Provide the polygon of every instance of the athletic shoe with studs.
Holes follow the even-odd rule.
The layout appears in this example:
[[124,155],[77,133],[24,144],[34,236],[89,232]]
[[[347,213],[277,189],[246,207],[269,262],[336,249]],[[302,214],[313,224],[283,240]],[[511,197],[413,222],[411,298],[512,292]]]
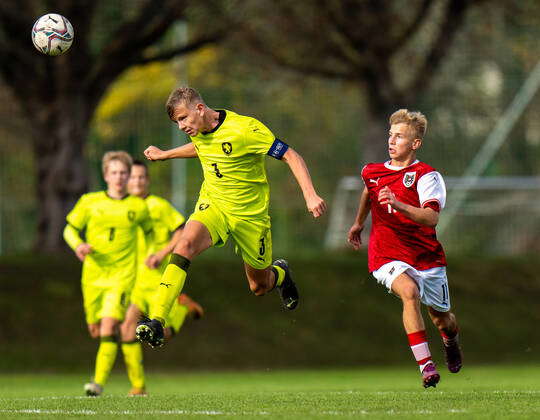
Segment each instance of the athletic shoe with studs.
[[440,380],[440,376],[433,362],[431,362],[426,365],[422,371],[422,375],[423,383],[424,388],[432,387],[436,387]]
[[288,263],[285,259],[278,259],[273,262],[273,264],[282,268],[285,272],[285,276],[283,281],[281,285],[277,286],[280,296],[282,302],[284,307],[289,310],[293,310],[297,307],[299,300],[299,294],[296,285],[292,279],[291,274]]
[[88,396],[96,397],[101,395],[103,391],[103,387],[95,382],[85,383],[84,388],[85,394]]
[[158,320],[154,319],[150,319],[146,317],[142,317],[137,324],[136,331],[136,336],[139,341],[148,343],[152,348],[157,348],[163,346],[164,342],[164,333],[162,324]]
[[133,387],[128,393],[128,396],[146,396],[148,395],[144,387],[142,388]]
[[452,373],[456,373],[459,372],[462,366],[462,352],[459,343],[459,338],[457,334],[454,338],[450,339],[443,339],[444,346],[445,358],[448,370]]

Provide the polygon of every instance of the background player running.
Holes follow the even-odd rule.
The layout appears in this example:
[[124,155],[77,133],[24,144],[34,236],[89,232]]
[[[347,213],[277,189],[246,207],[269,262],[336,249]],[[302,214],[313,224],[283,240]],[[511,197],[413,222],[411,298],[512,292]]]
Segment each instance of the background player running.
[[264,159],[267,154],[288,164],[302,190],[308,210],[317,218],[326,211],[326,203],[315,192],[307,166],[301,156],[284,142],[276,138],[268,128],[256,119],[225,110],[213,110],[206,105],[198,92],[191,88],[185,87],[174,90],[167,101],[167,111],[170,118],[180,129],[190,136],[192,142],[177,148],[165,151],[153,146],[148,147],[144,153],[149,160],[198,157],[203,168],[204,179],[195,211],[189,219],[163,276],[154,300],[156,309],[151,311],[149,319],[142,322],[137,328],[138,337],[152,346],[160,346],[163,342],[162,326],[172,304],[182,289],[191,260],[200,253],[212,246],[223,246],[230,236],[234,240],[242,256],[250,289],[257,296],[263,295],[277,286],[284,306],[291,310],[297,306],[299,297],[286,261],[281,259],[271,263],[272,253],[270,218],[268,214],[269,188],[266,175]]
[[462,359],[458,341],[458,329],[455,316],[450,310],[450,300],[446,270],[446,261],[443,249],[436,237],[435,228],[438,222],[440,212],[445,205],[446,191],[442,176],[430,166],[416,159],[416,152],[421,146],[428,122],[423,114],[402,109],[391,115],[388,148],[390,160],[384,163],[370,163],[363,168],[362,175],[365,187],[361,195],[356,219],[349,231],[348,238],[354,249],[360,249],[361,235],[367,215],[371,210],[372,222],[368,251],[368,266],[374,277],[403,301],[403,323],[413,353],[422,373],[424,387],[435,386],[441,378],[432,360],[420,307],[420,301],[428,306],[429,315],[442,336],[448,369],[454,374],[461,369]]
[[[136,340],[135,333],[136,324],[143,314],[148,316],[151,306],[150,299],[160,283],[161,277],[166,265],[164,261],[179,240],[185,220],[184,216],[175,209],[167,200],[149,193],[150,180],[145,163],[135,160],[132,167],[128,185],[128,192],[132,195],[142,198],[146,203],[153,223],[153,236],[145,238],[143,231],[139,229],[137,242],[138,256],[138,266],[136,282],[131,295],[131,303],[127,311],[125,319],[121,326],[123,346],[133,348],[132,356],[137,363],[128,363],[126,357],[126,364],[129,368],[128,375],[133,386],[129,395],[146,395],[142,351],[140,342]],[[164,334],[166,340],[170,339],[174,334],[178,333],[185,320],[187,315],[197,319],[203,316],[203,310],[201,306],[186,295],[182,293],[173,304],[165,323]]]
[[[107,185],[107,191],[89,193],[82,196],[68,215],[64,235],[66,241],[83,263],[82,274],[82,288],[84,307],[89,333],[92,338],[101,338],[96,360],[94,380],[84,386],[86,394],[92,396],[100,395],[107,380],[116,358],[118,346],[118,327],[125,314],[130,293],[134,283],[136,272],[136,255],[137,233],[139,226],[147,237],[151,234],[152,224],[146,204],[141,198],[128,195],[127,185],[132,163],[131,157],[124,151],[106,152],[102,161],[103,175]],[[131,364],[140,362],[132,355],[133,347],[123,345],[122,349],[126,357],[128,372],[136,367]]]

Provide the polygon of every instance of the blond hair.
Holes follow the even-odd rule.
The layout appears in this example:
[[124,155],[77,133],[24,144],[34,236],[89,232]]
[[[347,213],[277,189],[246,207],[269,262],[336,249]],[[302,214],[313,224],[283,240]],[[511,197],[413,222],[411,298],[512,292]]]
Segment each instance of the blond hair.
[[102,159],[102,171],[104,176],[110,163],[110,162],[116,160],[122,162],[128,169],[129,173],[133,164],[133,160],[131,156],[127,152],[123,151],[110,151],[105,153]]
[[389,121],[390,125],[404,123],[408,125],[412,131],[413,138],[423,139],[427,129],[427,118],[421,112],[417,111],[410,111],[407,109],[399,109],[390,116]]
[[183,104],[187,106],[196,103],[200,103],[204,104],[204,101],[199,93],[195,89],[188,87],[179,87],[170,94],[168,99],[166,103],[166,108],[170,119],[173,120],[174,113],[177,106]]

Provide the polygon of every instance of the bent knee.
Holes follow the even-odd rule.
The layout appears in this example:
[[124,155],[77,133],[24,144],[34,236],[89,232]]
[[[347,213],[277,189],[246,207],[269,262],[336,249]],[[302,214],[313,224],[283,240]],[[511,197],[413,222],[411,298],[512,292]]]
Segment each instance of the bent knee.
[[420,293],[417,286],[415,284],[411,284],[404,287],[398,293],[400,297],[403,301],[412,302],[416,302],[420,300]]
[[268,291],[267,288],[262,285],[257,283],[251,282],[250,284],[250,288],[251,292],[257,296],[261,296],[265,294]]

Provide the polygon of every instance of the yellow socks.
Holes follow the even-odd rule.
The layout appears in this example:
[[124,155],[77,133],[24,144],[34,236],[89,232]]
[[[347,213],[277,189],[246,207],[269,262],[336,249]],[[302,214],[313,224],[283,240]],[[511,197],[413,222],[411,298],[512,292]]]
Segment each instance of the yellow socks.
[[115,337],[110,336],[108,337],[101,337],[100,340],[101,340],[96,359],[94,382],[102,386],[104,386],[108,379],[116,358],[118,348],[118,344]]
[[187,306],[180,304],[174,304],[171,309],[168,318],[168,324],[167,326],[172,328],[174,334],[178,333],[185,320],[187,315],[189,311]]
[[175,300],[179,295],[184,285],[187,274],[187,270],[191,262],[186,258],[178,254],[172,254],[170,261],[166,268],[154,298],[153,312],[150,314],[150,318],[159,320],[163,325]]
[[143,389],[145,386],[145,380],[143,364],[143,356],[141,344],[137,341],[131,342],[123,342],[121,345],[127,372],[129,379],[133,388]]
[[276,282],[275,286],[281,286],[285,277],[285,271],[280,267],[276,265],[272,265],[272,270],[273,270],[276,277]]

